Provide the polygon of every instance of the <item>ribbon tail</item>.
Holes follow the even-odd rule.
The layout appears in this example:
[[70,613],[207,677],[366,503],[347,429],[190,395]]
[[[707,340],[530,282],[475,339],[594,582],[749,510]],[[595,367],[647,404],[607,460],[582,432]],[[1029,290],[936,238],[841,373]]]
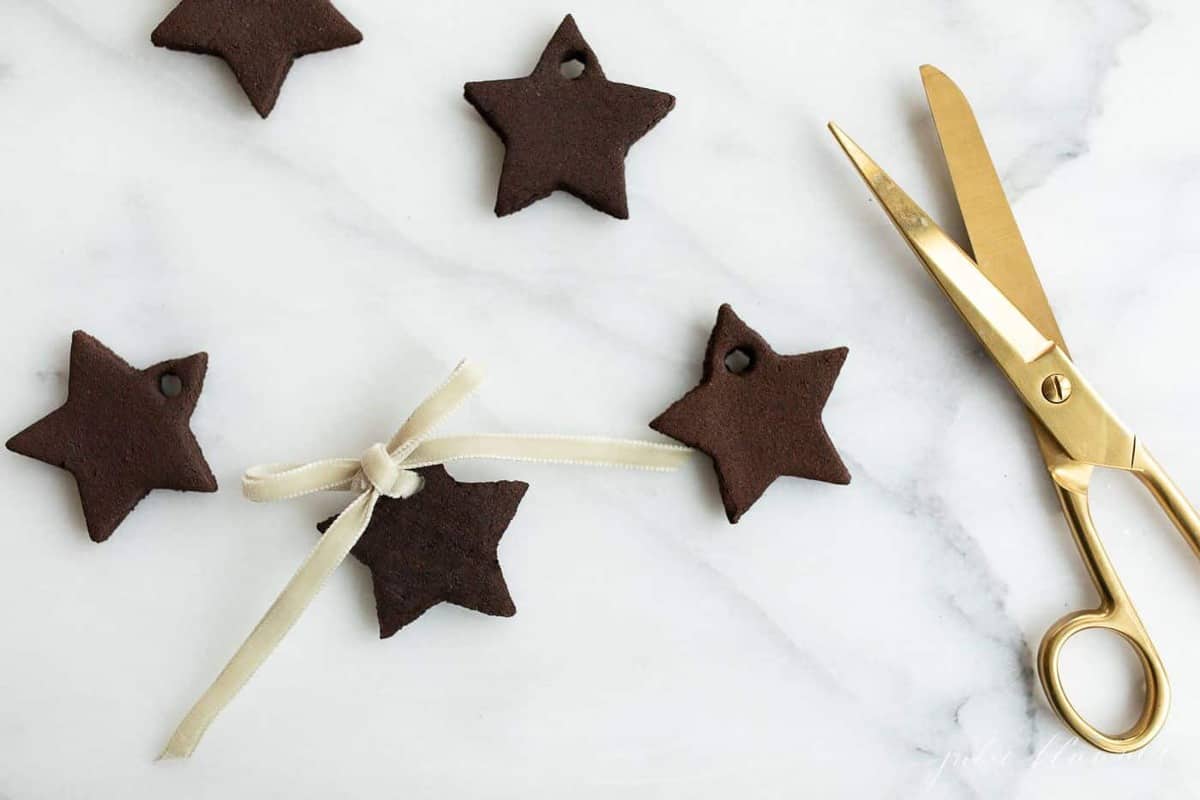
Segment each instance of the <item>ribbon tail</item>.
[[367,527],[379,495],[373,491],[363,493],[340,514],[267,612],[214,682],[195,704],[176,730],[159,759],[188,758],[197,747],[206,730],[216,717],[232,700],[283,639],[321,589],[328,578],[348,555]]

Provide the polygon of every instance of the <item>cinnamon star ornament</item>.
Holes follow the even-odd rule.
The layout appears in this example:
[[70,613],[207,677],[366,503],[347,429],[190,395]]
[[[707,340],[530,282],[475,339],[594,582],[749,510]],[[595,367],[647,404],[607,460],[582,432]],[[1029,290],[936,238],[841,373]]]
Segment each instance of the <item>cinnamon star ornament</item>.
[[[568,14],[549,43],[532,73],[525,78],[466,83],[465,96],[504,142],[506,149],[495,211],[498,216],[510,215],[561,189],[572,194],[598,210],[620,219],[628,218],[624,161],[630,148],[672,110],[676,100],[669,94],[607,80],[597,57],[582,36],[573,18]],[[576,73],[569,71],[574,62]]]
[[778,355],[760,335],[748,327],[727,303],[721,307],[707,347],[701,383],[652,422],[650,427],[712,457],[728,519],[735,524],[779,476],[791,476],[847,485],[851,478],[825,430],[820,416],[849,351],[845,347],[798,355]]
[[[443,601],[489,615],[508,617],[516,613],[497,556],[498,543],[516,513],[529,484],[515,481],[459,483],[439,465],[416,470],[423,480],[421,491],[406,499],[380,498],[365,532],[350,552],[372,572],[381,639],[389,637]],[[335,520],[331,518],[317,526],[323,534]]]
[[182,0],[151,34],[153,45],[170,49],[220,57],[229,65],[254,107],[263,118],[268,117],[276,103],[283,83],[295,59],[305,55],[332,50],[360,43],[363,35],[342,16],[328,0]]
[[207,367],[207,354],[200,353],[181,359],[165,361],[143,370],[135,369],[93,337],[76,330],[72,339],[67,403],[7,441],[8,449],[69,471],[75,478],[91,540],[104,543],[129,513],[153,489],[172,489],[182,491],[215,492],[218,485],[188,425],[201,391]]

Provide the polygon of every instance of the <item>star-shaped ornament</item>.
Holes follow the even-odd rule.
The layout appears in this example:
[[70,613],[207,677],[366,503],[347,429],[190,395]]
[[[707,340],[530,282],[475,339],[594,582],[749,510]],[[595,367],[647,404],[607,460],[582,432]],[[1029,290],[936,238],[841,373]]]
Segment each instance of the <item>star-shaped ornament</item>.
[[104,542],[138,503],[154,488],[215,493],[217,483],[188,425],[201,391],[207,367],[207,354],[200,353],[181,359],[165,361],[143,370],[135,369],[93,337],[76,330],[72,339],[67,403],[7,441],[8,449],[69,471],[75,477],[89,534],[93,541]]
[[[497,557],[497,547],[529,486],[522,482],[459,483],[440,465],[417,470],[424,482],[421,490],[408,499],[379,498],[368,526],[352,552],[372,573],[381,638],[388,638],[439,603],[447,602],[488,615],[509,617],[516,613]],[[317,526],[323,534],[333,522],[332,518]]]
[[357,44],[362,41],[362,34],[342,16],[328,0],[182,0],[151,34],[152,44],[170,49],[220,57],[227,62],[256,110],[264,119],[272,112],[284,81],[295,59],[302,56]]
[[669,94],[607,80],[596,56],[568,14],[546,48],[533,72],[525,78],[466,83],[465,96],[504,142],[506,149],[495,211],[499,217],[514,213],[560,189],[572,194],[597,209],[620,219],[628,218],[624,161],[630,148],[672,110],[676,100]]
[[736,523],[779,476],[791,476],[847,485],[851,477],[831,442],[820,417],[849,350],[845,347],[800,355],[779,355],[726,304],[721,306],[715,327],[708,342],[701,383],[652,422],[650,427],[712,457],[729,522]]

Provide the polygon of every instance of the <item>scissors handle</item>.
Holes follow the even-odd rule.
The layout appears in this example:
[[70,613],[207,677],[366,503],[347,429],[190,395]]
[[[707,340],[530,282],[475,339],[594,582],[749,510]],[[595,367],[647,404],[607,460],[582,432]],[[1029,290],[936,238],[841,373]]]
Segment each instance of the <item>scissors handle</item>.
[[[1082,738],[1098,748],[1111,753],[1128,753],[1144,747],[1156,736],[1166,718],[1170,702],[1170,687],[1162,662],[1123,586],[1095,530],[1088,503],[1086,478],[1072,486],[1065,486],[1055,474],[1055,485],[1059,499],[1080,553],[1101,598],[1099,608],[1069,614],[1052,626],[1041,642],[1038,655],[1038,672],[1049,703],[1062,720]],[[1144,672],[1145,686],[1143,707],[1138,719],[1127,731],[1116,735],[1107,734],[1088,723],[1071,703],[1064,689],[1060,672],[1060,657],[1062,649],[1069,639],[1082,631],[1096,629],[1117,633],[1129,643],[1138,657]],[[1161,500],[1165,509],[1174,516],[1167,504]]]
[[1139,440],[1135,446],[1133,470],[1154,497],[1197,556],[1200,557],[1200,516],[1160,465]]

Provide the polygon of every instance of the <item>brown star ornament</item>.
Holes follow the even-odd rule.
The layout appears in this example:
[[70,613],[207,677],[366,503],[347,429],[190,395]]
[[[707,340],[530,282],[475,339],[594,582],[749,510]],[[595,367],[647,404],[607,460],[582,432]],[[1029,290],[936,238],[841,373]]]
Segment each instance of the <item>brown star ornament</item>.
[[[461,483],[453,479],[441,465],[417,470],[423,479],[422,489],[408,499],[379,498],[368,527],[351,552],[372,574],[381,638],[388,638],[433,607],[445,601],[487,615],[509,617],[516,613],[497,556],[498,543],[516,513],[529,485],[516,481]],[[317,526],[323,534],[334,521],[333,517]]]
[[305,55],[332,50],[360,43],[363,35],[342,16],[328,0],[182,0],[151,34],[153,45],[175,50],[220,57],[229,65],[254,107],[264,119],[269,115],[276,103],[283,83],[295,59]]
[[[503,141],[506,149],[495,211],[498,216],[512,214],[560,189],[572,194],[593,207],[620,219],[628,218],[624,161],[630,148],[673,109],[676,100],[669,94],[607,80],[597,57],[580,32],[573,18],[568,14],[549,43],[531,75],[523,78],[466,83],[465,96]],[[563,71],[574,63],[578,74]]]
[[845,347],[798,355],[778,355],[760,335],[748,327],[728,304],[722,305],[707,347],[701,383],[652,422],[650,427],[712,457],[729,522],[736,523],[779,476],[790,476],[848,485],[851,477],[824,429],[821,414],[849,350]]
[[72,339],[67,403],[7,441],[8,449],[66,470],[75,477],[89,534],[93,542],[105,542],[136,505],[155,488],[215,493],[218,485],[188,424],[201,392],[207,367],[207,353],[162,362],[143,370],[135,369],[93,337],[76,330]]

